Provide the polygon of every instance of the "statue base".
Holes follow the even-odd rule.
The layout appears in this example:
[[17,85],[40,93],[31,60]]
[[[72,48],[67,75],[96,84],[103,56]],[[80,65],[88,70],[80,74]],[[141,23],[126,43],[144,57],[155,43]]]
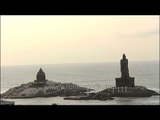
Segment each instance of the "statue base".
[[115,78],[116,82],[116,87],[126,87],[124,86],[131,87],[135,87],[134,81],[134,77],[130,77],[126,78]]
[[36,85],[41,86],[46,85],[46,81],[48,80],[42,81],[37,81],[36,79],[33,83],[33,85]]

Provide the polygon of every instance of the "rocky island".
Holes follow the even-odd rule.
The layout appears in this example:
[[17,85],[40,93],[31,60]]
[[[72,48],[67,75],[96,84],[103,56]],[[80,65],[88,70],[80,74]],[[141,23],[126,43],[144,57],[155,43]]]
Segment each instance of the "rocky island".
[[[130,77],[129,73],[128,64],[128,59],[127,59],[125,54],[124,53],[120,62],[121,70],[120,68],[121,72],[121,77],[119,78],[115,78],[116,82],[116,87],[114,87],[110,89],[106,89],[101,92],[103,92],[108,91],[112,96],[117,97],[149,97],[153,95],[157,95],[159,94],[154,91],[146,88],[147,87],[141,86],[135,86],[134,77]],[[112,90],[112,95],[111,93]]]
[[2,98],[24,98],[43,97],[51,97],[60,96],[64,97],[64,100],[111,100],[115,99],[112,97],[149,97],[155,95],[159,95],[158,93],[154,91],[142,86],[135,86],[134,77],[130,77],[129,73],[128,64],[128,60],[125,55],[124,53],[120,62],[121,69],[121,77],[115,79],[116,85],[115,87],[107,88],[101,91],[96,93],[92,92],[93,93],[86,93],[92,91],[92,89],[81,87],[77,85],[70,83],[60,83],[47,80],[45,74],[41,68],[37,74],[36,78],[38,78],[35,81],[24,84],[21,85],[10,89],[1,95]]
[[41,68],[37,74],[36,78],[37,78],[34,82],[30,82],[26,84],[23,84],[21,85],[10,89],[1,95],[2,98],[26,98],[41,97],[45,97],[62,96],[73,96],[82,95],[86,95],[85,91],[86,92],[91,90],[92,89],[88,89],[84,87],[81,87],[77,85],[70,83],[60,83],[47,80],[45,74]]
[[115,78],[116,82],[116,86],[111,88],[107,88],[99,92],[93,94],[89,94],[88,96],[69,97],[63,98],[66,100],[112,100],[114,96],[115,97],[150,97],[154,95],[159,95],[158,93],[152,90],[145,88],[147,87],[139,86],[135,86],[134,77],[130,77],[129,74],[128,64],[128,60],[125,55],[124,53],[120,62],[121,70],[121,77],[119,78]]

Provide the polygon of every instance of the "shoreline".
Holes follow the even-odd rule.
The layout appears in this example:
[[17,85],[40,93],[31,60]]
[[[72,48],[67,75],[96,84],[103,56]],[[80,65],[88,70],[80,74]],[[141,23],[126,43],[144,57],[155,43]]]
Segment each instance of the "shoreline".
[[58,105],[159,105],[159,100],[160,96],[152,96],[150,97],[145,97],[141,98],[133,97],[128,98],[126,97],[127,98],[121,97],[114,97],[114,100],[101,101],[97,100],[63,100],[64,97],[52,97],[48,98],[40,97],[35,98],[21,99],[3,99],[6,100],[11,101],[15,101],[15,105],[53,105],[51,104],[56,103]]

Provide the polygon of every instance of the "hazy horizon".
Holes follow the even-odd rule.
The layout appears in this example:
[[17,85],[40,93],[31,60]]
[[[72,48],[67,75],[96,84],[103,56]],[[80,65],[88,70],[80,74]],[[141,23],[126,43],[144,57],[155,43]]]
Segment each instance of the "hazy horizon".
[[[112,65],[112,63],[116,64],[114,63],[120,64],[120,59],[121,59],[120,57],[119,61],[115,61],[101,62],[84,62],[70,63],[53,63],[49,64],[51,63],[47,64],[19,64],[15,65],[17,64],[11,65],[1,65],[2,67],[13,66],[40,66],[40,67],[44,65],[44,66],[47,65],[68,65],[72,64],[70,65],[77,64],[99,64],[108,63],[106,64],[111,63]],[[132,63],[139,63],[143,62],[141,63],[152,62],[159,62],[159,60],[152,60],[148,61],[150,60],[146,61],[148,60],[140,61],[130,61],[129,59],[129,66],[131,62]]]
[[129,62],[136,61],[159,61],[159,16],[101,16],[1,16],[1,66],[20,65],[32,65],[53,64],[88,63],[118,62],[122,58],[122,54],[125,53],[129,61]]

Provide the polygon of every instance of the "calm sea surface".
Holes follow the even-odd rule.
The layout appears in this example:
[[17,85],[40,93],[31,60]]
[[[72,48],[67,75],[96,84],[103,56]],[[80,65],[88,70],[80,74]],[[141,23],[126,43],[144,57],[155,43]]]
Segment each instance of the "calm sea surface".
[[[2,66],[1,69],[1,94],[10,88],[21,85],[23,83],[31,82],[32,81],[36,79],[36,74],[41,66],[43,70],[46,74],[46,78],[53,81],[57,82],[68,83],[73,83],[82,86],[94,89],[97,91],[99,91],[106,88],[107,87],[111,87],[115,86],[115,78],[121,76],[120,73],[120,67],[119,62],[115,63],[94,63],[72,64],[64,64],[42,65],[36,65],[14,66]],[[115,98],[114,100],[106,101],[88,100],[90,101],[80,100],[75,100],[77,101],[69,100],[65,100],[61,97],[39,98],[17,99],[11,99],[15,101],[16,105],[50,105],[56,103],[60,105],[158,105],[159,103],[159,96],[152,96],[154,97],[140,98]],[[131,77],[135,77],[135,84],[137,85],[144,86],[151,89],[156,91],[159,92],[159,61],[149,61],[147,62],[129,62],[129,69],[130,75]]]

